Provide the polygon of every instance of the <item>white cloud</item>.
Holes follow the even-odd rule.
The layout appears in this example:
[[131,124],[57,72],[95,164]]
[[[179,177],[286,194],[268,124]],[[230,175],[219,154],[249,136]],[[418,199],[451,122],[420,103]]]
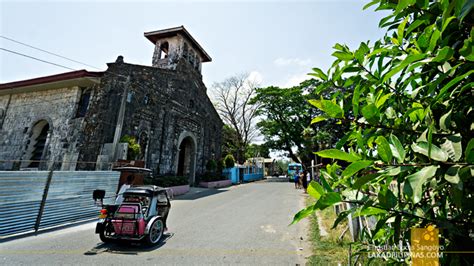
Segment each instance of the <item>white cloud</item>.
[[302,82],[311,78],[306,74],[308,73],[303,73],[301,74],[297,74],[289,77],[289,78],[286,82],[282,87],[287,88],[299,85]]
[[307,59],[293,58],[280,58],[282,57],[275,59],[274,62],[275,65],[280,67],[284,67],[293,65],[305,67],[309,67],[312,63],[312,60],[308,58]]

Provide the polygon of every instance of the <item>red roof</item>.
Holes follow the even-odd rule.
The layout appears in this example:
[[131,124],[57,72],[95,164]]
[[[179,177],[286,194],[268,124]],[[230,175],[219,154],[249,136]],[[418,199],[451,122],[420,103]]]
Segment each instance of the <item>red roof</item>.
[[72,79],[82,78],[89,77],[101,77],[104,72],[92,72],[84,70],[75,71],[69,72],[48,76],[41,77],[32,79],[18,81],[0,84],[0,90],[10,89],[47,83],[62,81]]

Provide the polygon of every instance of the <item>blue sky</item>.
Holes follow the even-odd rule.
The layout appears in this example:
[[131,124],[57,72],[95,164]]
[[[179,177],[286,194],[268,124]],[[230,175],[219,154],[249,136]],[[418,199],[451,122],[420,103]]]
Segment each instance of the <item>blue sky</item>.
[[[384,33],[376,26],[384,14],[371,9],[363,11],[362,7],[369,1],[353,0],[319,1],[201,1],[19,1],[0,1],[0,29],[1,35],[95,66],[102,70],[106,70],[106,63],[115,61],[118,55],[123,55],[126,63],[150,65],[154,46],[143,36],[143,32],[184,25],[214,60],[203,65],[203,78],[208,87],[214,82],[218,82],[237,73],[248,72],[262,81],[262,85],[291,86],[303,81],[312,67],[327,68],[332,61],[332,46],[337,42],[347,44],[354,49],[362,41],[379,39]],[[0,51],[0,83],[60,73],[68,70],[38,62]],[[26,54],[76,69],[97,70],[61,59],[19,45],[0,38],[0,47]]]

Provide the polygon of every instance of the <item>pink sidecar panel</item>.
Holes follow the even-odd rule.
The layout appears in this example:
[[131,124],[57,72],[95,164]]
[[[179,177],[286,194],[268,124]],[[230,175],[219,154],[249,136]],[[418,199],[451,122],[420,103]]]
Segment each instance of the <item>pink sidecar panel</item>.
[[139,218],[141,213],[139,204],[122,204],[119,208],[115,214],[115,219],[111,220],[116,234],[129,235],[143,235],[145,230],[145,221],[143,217]]
[[145,222],[143,218],[141,218],[136,221],[132,220],[112,220],[112,221],[114,228],[116,234],[123,235],[133,235],[137,234],[139,235],[143,235],[145,230]]

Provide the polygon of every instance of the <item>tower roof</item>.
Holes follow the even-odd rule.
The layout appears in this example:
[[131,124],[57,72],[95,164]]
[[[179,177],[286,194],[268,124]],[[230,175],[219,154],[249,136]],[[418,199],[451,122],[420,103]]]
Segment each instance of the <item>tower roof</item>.
[[185,26],[179,26],[177,27],[160,30],[148,32],[143,33],[145,34],[143,35],[155,45],[157,40],[163,38],[175,36],[178,34],[181,34],[185,36],[191,43],[194,47],[201,55],[203,59],[202,63],[203,62],[208,62],[212,61],[212,59],[201,46],[191,35],[184,27]]

